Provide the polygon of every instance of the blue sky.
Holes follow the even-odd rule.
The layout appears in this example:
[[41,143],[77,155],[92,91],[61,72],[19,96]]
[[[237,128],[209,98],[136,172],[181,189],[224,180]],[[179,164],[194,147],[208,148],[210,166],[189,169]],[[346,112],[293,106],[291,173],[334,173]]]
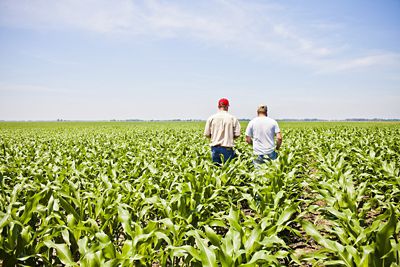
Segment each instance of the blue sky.
[[270,116],[274,118],[308,118],[339,119],[359,117],[370,118],[400,118],[400,1],[340,1],[228,1],[216,0],[202,1],[62,0],[58,1],[40,0],[0,0],[0,120],[53,120],[58,118],[75,120],[118,119],[158,119],[189,118],[204,119],[214,112],[219,98],[226,97],[231,101],[231,112],[239,118],[252,118],[258,105],[264,103],[269,106]]

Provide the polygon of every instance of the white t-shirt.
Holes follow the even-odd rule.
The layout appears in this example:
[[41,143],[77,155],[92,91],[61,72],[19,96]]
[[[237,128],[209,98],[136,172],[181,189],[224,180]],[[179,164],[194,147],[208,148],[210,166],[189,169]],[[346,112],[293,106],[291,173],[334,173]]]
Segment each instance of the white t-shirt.
[[248,125],[246,129],[246,135],[251,137],[253,141],[253,146],[254,154],[259,155],[265,155],[271,153],[275,150],[275,143],[274,139],[275,135],[280,132],[280,129],[277,122],[273,118],[265,117],[261,117],[257,117],[251,120]]

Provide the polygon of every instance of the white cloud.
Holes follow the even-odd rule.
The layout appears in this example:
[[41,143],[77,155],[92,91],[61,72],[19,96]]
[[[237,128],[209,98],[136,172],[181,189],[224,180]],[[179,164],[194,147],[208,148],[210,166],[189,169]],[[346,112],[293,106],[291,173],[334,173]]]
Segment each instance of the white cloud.
[[315,62],[311,63],[318,67],[317,73],[326,73],[347,71],[354,70],[369,68],[377,68],[381,69],[385,67],[392,67],[396,69],[400,68],[400,54],[396,53],[383,51],[384,52],[371,52],[365,55],[355,57],[342,59],[330,59],[325,61]]
[[391,53],[383,52],[385,53],[369,55],[348,60],[345,64],[339,65],[337,66],[339,71],[340,70],[346,70],[354,68],[364,67],[377,66],[382,66],[398,64],[399,61],[400,63],[400,55],[396,53]]
[[313,55],[317,57],[329,56],[333,53],[333,49],[328,47],[319,46],[315,44],[315,42],[310,39],[308,39],[295,33],[292,29],[290,31],[288,27],[281,24],[276,24],[278,25],[273,25],[273,29],[276,34],[286,39],[287,40],[300,51],[302,51],[307,54]]
[[[187,38],[194,39],[208,45],[227,47],[253,53],[258,57],[281,61],[296,65],[307,66],[313,69],[318,73],[335,72],[392,64],[400,65],[399,54],[388,51],[383,51],[378,54],[369,52],[359,57],[350,51],[344,51],[347,44],[330,42],[326,36],[345,27],[341,25],[321,21],[309,24],[310,29],[315,29],[312,37],[304,33],[302,26],[282,16],[285,7],[278,5],[262,4],[246,1],[233,1],[215,0],[195,2],[188,6],[183,2],[160,1],[154,0],[141,1],[127,0],[116,0],[112,1],[104,0],[62,0],[58,1],[42,0],[1,0],[0,5],[0,24],[13,27],[21,27],[42,30],[74,29],[93,32],[108,35],[121,35],[131,39],[146,36],[160,38]],[[318,34],[325,37],[318,39]]]

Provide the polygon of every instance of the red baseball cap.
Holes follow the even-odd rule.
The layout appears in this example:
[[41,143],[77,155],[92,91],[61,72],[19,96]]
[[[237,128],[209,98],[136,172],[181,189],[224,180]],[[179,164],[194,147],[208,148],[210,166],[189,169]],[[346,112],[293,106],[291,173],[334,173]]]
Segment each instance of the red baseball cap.
[[218,106],[229,106],[229,102],[228,99],[224,98],[221,98],[218,102]]

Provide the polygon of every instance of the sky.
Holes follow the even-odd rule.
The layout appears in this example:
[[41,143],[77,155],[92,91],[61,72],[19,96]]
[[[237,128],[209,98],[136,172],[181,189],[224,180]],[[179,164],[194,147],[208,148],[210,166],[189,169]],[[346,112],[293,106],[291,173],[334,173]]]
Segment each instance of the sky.
[[293,118],[345,119],[350,118],[400,118],[400,0],[337,0],[333,1],[307,0],[270,1],[266,0],[142,1],[126,0],[0,0],[0,120],[49,120],[200,119],[204,119],[216,112],[218,99],[224,97],[230,100],[230,112],[238,118],[254,118],[258,104],[266,104],[269,108],[269,116],[276,119]]

